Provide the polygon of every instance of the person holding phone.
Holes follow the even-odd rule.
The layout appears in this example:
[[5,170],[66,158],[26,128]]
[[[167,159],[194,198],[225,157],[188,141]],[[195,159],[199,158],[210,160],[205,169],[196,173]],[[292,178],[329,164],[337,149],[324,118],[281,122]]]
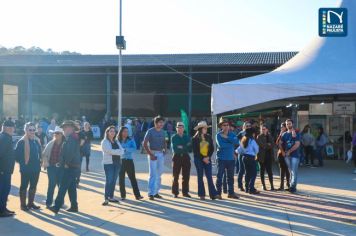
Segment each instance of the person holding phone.
[[148,154],[149,169],[148,190],[148,195],[150,200],[154,200],[155,197],[159,199],[163,197],[159,193],[161,186],[161,176],[163,172],[164,166],[164,157],[167,147],[165,137],[165,133],[163,129],[164,123],[164,118],[160,116],[154,117],[154,127],[151,128],[146,132],[143,143],[144,148]]

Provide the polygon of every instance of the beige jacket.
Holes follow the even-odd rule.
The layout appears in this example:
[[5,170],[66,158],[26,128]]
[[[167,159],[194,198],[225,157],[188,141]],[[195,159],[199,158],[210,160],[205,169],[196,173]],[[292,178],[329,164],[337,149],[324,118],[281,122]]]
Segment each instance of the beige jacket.
[[47,168],[49,165],[50,156],[51,154],[54,142],[55,142],[54,139],[52,140],[48,143],[47,144],[44,149],[42,153],[42,166],[43,168]]

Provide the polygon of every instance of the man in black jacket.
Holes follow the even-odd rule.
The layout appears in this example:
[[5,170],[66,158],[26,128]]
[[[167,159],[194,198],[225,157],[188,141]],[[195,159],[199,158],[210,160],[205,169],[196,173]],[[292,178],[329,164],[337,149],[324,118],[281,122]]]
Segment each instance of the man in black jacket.
[[14,152],[12,138],[15,129],[15,125],[11,120],[6,120],[2,125],[2,130],[0,134],[0,217],[7,217],[11,216],[16,213],[7,209],[7,202],[11,187],[11,177],[13,173],[15,161],[14,156]]
[[79,136],[75,132],[78,128],[74,121],[66,121],[60,126],[63,128],[65,139],[62,145],[60,159],[60,165],[63,169],[63,173],[57,197],[55,201],[55,205],[49,208],[53,212],[57,214],[62,206],[64,202],[64,198],[67,191],[71,202],[71,207],[66,211],[73,212],[78,212],[77,193],[76,183],[76,179],[80,171],[81,162],[80,153],[80,147]]

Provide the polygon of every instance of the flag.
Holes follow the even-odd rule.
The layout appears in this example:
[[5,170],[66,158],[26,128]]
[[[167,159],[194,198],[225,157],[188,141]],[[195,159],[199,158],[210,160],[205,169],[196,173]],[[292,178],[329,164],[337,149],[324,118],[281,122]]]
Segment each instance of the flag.
[[185,128],[185,130],[188,134],[189,132],[189,119],[186,113],[183,109],[179,110],[181,111],[181,119],[184,124]]

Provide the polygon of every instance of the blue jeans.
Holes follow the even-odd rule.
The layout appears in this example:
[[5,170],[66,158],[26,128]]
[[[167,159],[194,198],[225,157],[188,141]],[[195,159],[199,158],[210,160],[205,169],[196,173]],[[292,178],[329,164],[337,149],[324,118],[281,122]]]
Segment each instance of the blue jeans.
[[113,198],[117,180],[120,172],[121,166],[121,161],[119,165],[119,163],[115,164],[104,164],[104,169],[106,178],[105,187],[105,200],[107,200],[109,198]]
[[291,178],[290,187],[295,190],[297,185],[297,181],[298,171],[299,163],[300,161],[298,157],[285,157],[285,161],[290,173]]
[[217,162],[218,173],[217,174],[216,186],[218,194],[221,195],[222,189],[223,175],[226,169],[227,174],[228,194],[234,194],[234,175],[235,161],[233,160],[224,160],[218,159]]
[[155,152],[155,156],[157,157],[157,160],[151,160],[149,155],[148,157],[149,167],[149,171],[148,190],[148,195],[151,196],[158,194],[161,187],[161,176],[163,172],[164,168],[164,156],[163,152]]
[[46,204],[47,206],[51,206],[53,202],[53,198],[54,192],[56,186],[59,187],[62,175],[62,170],[60,167],[52,166],[48,166],[47,168],[48,182],[48,186]]
[[4,174],[0,174],[0,213],[4,211],[6,211],[5,210],[7,206],[8,195],[9,195],[11,187],[11,178],[12,174],[6,173],[2,173]]
[[77,194],[76,179],[80,170],[81,169],[73,168],[60,168],[63,170],[61,170],[63,174],[60,183],[58,194],[55,201],[55,209],[58,210],[61,208],[64,203],[64,199],[67,192],[68,191],[69,198],[71,203],[71,208],[78,208],[77,198]]
[[243,177],[245,174],[245,166],[243,162],[243,157],[242,155],[238,155],[237,165],[239,166],[238,170],[237,174],[238,173],[237,181],[238,183],[238,188],[243,188],[243,184],[242,181]]
[[211,161],[209,164],[205,164],[201,159],[200,157],[195,157],[194,159],[194,163],[196,167],[197,172],[198,188],[198,196],[201,197],[205,197],[206,193],[205,192],[205,188],[203,179],[204,173],[205,172],[206,179],[207,179],[209,194],[210,198],[212,198],[217,195],[217,191],[213,183],[212,172],[212,166]]
[[257,175],[257,161],[256,161],[254,156],[244,155],[243,155],[242,159],[244,164],[245,172],[246,170],[245,181],[245,187],[246,192],[251,191],[255,191],[255,182]]

